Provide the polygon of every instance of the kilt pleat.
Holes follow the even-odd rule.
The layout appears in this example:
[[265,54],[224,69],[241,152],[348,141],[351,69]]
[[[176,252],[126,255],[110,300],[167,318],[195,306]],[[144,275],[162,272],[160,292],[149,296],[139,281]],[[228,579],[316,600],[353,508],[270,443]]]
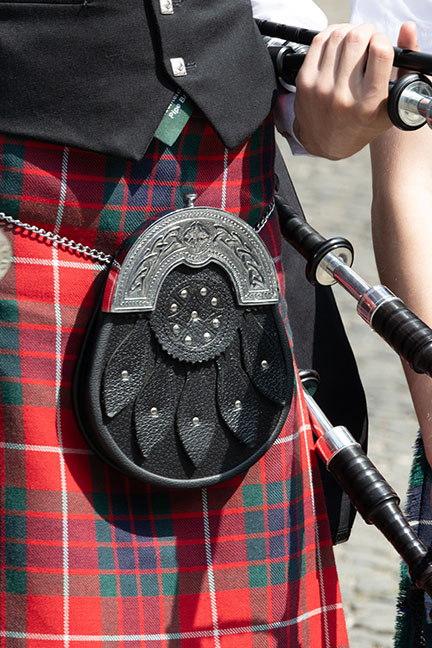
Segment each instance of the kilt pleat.
[[[161,490],[128,478],[106,465],[89,450],[76,425],[69,392],[76,358],[106,270],[103,264],[19,227],[2,227],[13,248],[12,266],[0,283],[0,388],[1,558],[0,645],[9,648],[163,648],[280,648],[285,647],[344,648],[348,645],[324,501],[314,452],[312,430],[301,392],[297,389],[288,420],[273,447],[244,475],[209,489],[187,491]],[[158,217],[165,209],[184,206],[184,193],[197,192],[197,204],[221,207],[254,224],[265,212],[273,196],[273,126],[270,119],[242,147],[228,151],[202,117],[194,116],[171,149],[155,140],[140,163],[39,142],[0,138],[0,209],[18,219],[110,254],[145,220]],[[274,215],[260,233],[275,260],[281,282],[280,233]],[[289,334],[288,314],[283,312]]]

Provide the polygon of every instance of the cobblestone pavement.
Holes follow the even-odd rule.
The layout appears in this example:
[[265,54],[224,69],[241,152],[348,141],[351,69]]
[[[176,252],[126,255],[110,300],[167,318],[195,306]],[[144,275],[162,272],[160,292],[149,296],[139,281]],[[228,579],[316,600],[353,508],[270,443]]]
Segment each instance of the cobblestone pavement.
[[[381,472],[404,500],[410,467],[411,451],[416,433],[416,421],[400,364],[396,355],[358,316],[355,309],[356,303],[339,285],[333,289],[358,363],[367,396],[370,420],[370,438],[369,455]],[[305,212],[311,224],[325,236],[345,236],[353,243],[355,252],[354,269],[370,284],[379,283],[375,269],[370,232],[370,211],[371,187],[368,149],[348,160],[336,162],[306,157],[292,158],[285,145],[285,157]],[[336,556],[350,640],[350,648],[391,648],[393,644],[394,613],[399,571],[399,558],[393,548],[375,528],[367,525],[358,515],[349,542],[336,548]]]

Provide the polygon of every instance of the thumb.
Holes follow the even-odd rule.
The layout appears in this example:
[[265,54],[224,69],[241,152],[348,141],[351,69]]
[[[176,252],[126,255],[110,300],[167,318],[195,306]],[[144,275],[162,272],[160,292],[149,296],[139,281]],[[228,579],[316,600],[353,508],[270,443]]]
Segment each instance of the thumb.
[[404,49],[408,49],[418,51],[417,32],[416,24],[411,21],[402,24],[399,34],[397,46]]
[[[398,47],[411,50],[418,51],[419,48],[417,40],[417,30],[416,25],[413,21],[409,21],[402,24],[401,26],[397,43]],[[397,78],[400,78],[409,72],[406,70],[399,69],[397,74]]]

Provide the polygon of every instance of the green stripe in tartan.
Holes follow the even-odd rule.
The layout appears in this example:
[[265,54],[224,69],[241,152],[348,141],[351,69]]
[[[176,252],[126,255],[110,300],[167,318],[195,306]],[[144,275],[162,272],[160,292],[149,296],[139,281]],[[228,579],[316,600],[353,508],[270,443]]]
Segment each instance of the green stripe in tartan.
[[5,406],[8,405],[19,406],[23,404],[23,394],[22,385],[18,383],[6,381],[1,383],[0,387],[0,391],[1,401]]
[[14,538],[19,539],[25,539],[26,537],[27,526],[26,519],[23,515],[5,515],[5,533],[6,537]]
[[[416,634],[416,628],[423,632],[427,647],[432,645],[432,624],[427,622],[425,610],[421,603],[419,610],[420,620],[417,613],[413,616],[412,606],[415,599],[423,600],[424,594],[414,587],[406,563],[401,563],[399,590],[397,602],[394,648],[418,648],[418,638]],[[410,473],[408,492],[408,520],[422,520],[424,513],[422,499],[419,495],[430,481],[431,472],[427,462],[420,433],[414,448],[413,460]],[[430,513],[430,501],[427,507]],[[415,502],[411,501],[415,496]]]
[[98,561],[100,570],[104,571],[109,570],[114,570],[115,568],[114,552],[112,548],[104,546],[98,546]]
[[[17,323],[19,320],[18,305],[16,301],[4,299],[0,299],[0,317],[3,322]],[[3,327],[0,330],[0,335],[3,335]]]
[[19,349],[19,330],[10,326],[1,326],[0,331],[1,339],[3,347],[8,349],[12,351]]
[[0,177],[0,193],[2,196],[2,209],[15,218],[19,216],[20,208],[20,202],[17,197],[22,194],[23,175],[21,170],[24,165],[24,160],[25,146],[21,145],[3,142],[2,152],[3,168]]
[[10,570],[6,570],[6,592],[13,594],[27,594],[27,577],[26,573],[22,572],[14,571]]
[[113,574],[102,574],[99,576],[100,588],[100,596],[105,597],[117,597],[119,594],[117,588],[117,577]]
[[248,538],[247,541],[247,556],[249,561],[254,561],[265,560],[267,556],[266,540],[263,538]]
[[[172,569],[177,567],[178,565],[177,551],[175,545],[168,545],[166,546],[162,545],[159,550],[160,554],[161,568],[170,568]],[[173,543],[175,538],[172,538]]]
[[15,511],[26,511],[27,505],[27,492],[25,488],[21,488],[5,487],[5,506],[6,510]]
[[23,168],[24,163],[25,145],[4,141],[2,148],[2,157],[4,166],[11,167],[19,168]]
[[6,542],[5,551],[5,562],[7,567],[22,567],[26,566],[27,562],[27,552],[26,545],[18,542]]
[[268,501],[275,504],[281,503],[285,500],[284,489],[282,482],[271,482],[266,484],[266,489]]
[[265,588],[268,584],[268,571],[266,565],[249,565],[248,572],[249,570],[249,585],[251,589],[258,588]]
[[285,583],[287,579],[286,566],[285,561],[280,563],[275,563],[270,566],[270,579],[272,585],[281,585]]
[[179,577],[177,573],[163,573],[161,579],[162,577],[162,591],[164,596],[176,596],[178,593],[178,583]]
[[249,484],[242,487],[243,503],[245,508],[255,507],[263,505],[263,489],[261,484]]
[[160,591],[158,575],[154,574],[145,574],[140,576],[140,584],[142,596],[147,596],[149,597],[154,596],[158,596]]
[[0,376],[7,378],[17,378],[21,376],[20,358],[18,354],[12,354],[2,353],[0,356]]

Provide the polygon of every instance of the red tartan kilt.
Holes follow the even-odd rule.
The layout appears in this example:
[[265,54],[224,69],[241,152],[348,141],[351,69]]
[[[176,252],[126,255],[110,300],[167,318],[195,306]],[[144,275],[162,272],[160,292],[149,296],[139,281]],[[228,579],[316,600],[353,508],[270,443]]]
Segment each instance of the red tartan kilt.
[[[243,476],[210,489],[184,492],[159,490],[134,481],[108,467],[90,452],[77,428],[71,406],[70,389],[75,359],[105,271],[104,265],[20,228],[3,229],[13,248],[13,264],[0,284],[0,301],[1,539],[0,643],[7,648],[110,648],[114,647],[249,648],[271,647],[344,648],[347,641],[334,561],[309,422],[301,394],[297,394],[282,434],[266,455]],[[155,141],[142,161],[134,164],[115,158],[36,142],[0,139],[0,208],[12,216],[109,254],[144,221],[169,208],[183,206],[183,195],[194,190],[199,196],[196,204],[221,207],[255,223],[270,203],[273,191],[273,127],[270,119],[243,147],[227,151],[203,118],[193,117],[172,149]],[[261,233],[275,260],[281,282],[280,235],[276,217],[272,217]]]

